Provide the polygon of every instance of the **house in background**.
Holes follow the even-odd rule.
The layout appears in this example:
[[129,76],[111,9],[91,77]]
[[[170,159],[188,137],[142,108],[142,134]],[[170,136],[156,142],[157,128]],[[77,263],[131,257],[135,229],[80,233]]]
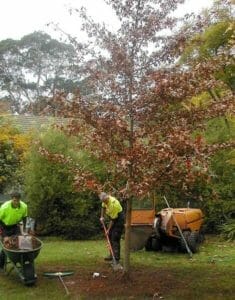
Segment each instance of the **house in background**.
[[5,99],[0,99],[0,116],[3,115],[7,115],[12,114],[11,109],[11,104],[9,100]]
[[21,114],[23,115],[16,114],[12,114],[11,105],[10,100],[0,99],[0,119],[5,123],[9,123],[14,127],[18,129],[23,132],[26,132],[32,130],[44,130],[50,126],[51,125],[55,124],[60,125],[64,125],[68,123],[68,119],[46,116],[42,116],[27,114]]

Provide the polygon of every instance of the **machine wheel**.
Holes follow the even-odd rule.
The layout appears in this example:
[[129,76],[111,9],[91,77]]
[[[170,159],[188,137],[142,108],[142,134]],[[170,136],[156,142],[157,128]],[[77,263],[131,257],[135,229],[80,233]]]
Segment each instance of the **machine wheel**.
[[204,242],[205,238],[205,236],[203,232],[199,232],[199,242],[202,243]]
[[35,283],[36,279],[34,265],[33,263],[25,263],[23,266],[23,271],[24,283],[27,285],[33,285]]
[[145,250],[148,251],[152,251],[153,250],[152,243],[153,238],[151,237],[149,237],[145,245]]
[[[186,253],[187,251],[185,243],[182,237],[181,237],[179,241],[180,245],[180,247],[179,247],[181,252]],[[188,243],[188,239],[190,234],[190,231],[184,231],[183,234],[184,237],[187,243]]]
[[161,240],[157,237],[153,237],[152,240],[152,248],[154,251],[158,251],[162,250]]
[[200,239],[199,233],[195,231],[194,231],[190,232],[190,233],[188,237],[188,240],[187,240],[189,248],[190,248],[193,253],[197,253],[199,249]]

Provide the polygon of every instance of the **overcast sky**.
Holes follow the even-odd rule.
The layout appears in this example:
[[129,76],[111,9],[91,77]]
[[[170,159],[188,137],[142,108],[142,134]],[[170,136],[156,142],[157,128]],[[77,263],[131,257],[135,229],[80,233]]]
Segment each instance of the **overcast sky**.
[[[111,9],[105,4],[103,0],[0,0],[0,41],[8,38],[19,39],[26,35],[36,31],[42,30],[48,33],[53,37],[57,37],[50,26],[45,25],[51,22],[58,23],[64,31],[73,35],[79,36],[79,24],[75,18],[69,15],[68,8],[72,6],[78,8],[83,5],[88,8],[89,15],[98,21],[103,21],[111,26],[115,25],[112,19]],[[198,12],[203,8],[210,6],[214,0],[186,0],[184,8],[180,10],[181,13],[192,12]]]

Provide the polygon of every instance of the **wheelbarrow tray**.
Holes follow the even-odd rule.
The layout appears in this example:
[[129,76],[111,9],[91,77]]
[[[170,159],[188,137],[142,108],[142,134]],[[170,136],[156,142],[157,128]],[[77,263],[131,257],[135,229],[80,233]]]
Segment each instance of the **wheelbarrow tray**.
[[5,248],[3,244],[2,243],[2,248],[4,251],[6,255],[11,261],[12,262],[16,264],[16,263],[20,263],[23,261],[28,261],[33,262],[34,260],[38,255],[40,251],[42,246],[42,242],[38,239],[37,238],[37,242],[41,245],[36,248],[31,250],[25,249],[17,249],[17,250]]
[[[32,249],[10,249],[4,246],[4,244],[1,240],[1,245],[7,259],[6,261],[5,268],[6,273],[9,274],[14,268],[17,273],[22,281],[27,285],[32,284],[34,284],[37,278],[37,275],[35,274],[34,261],[40,252],[40,251],[42,247],[42,243],[38,238],[34,237],[33,238],[34,240],[36,245],[37,246]],[[10,271],[7,272],[7,263],[11,263],[12,267]]]

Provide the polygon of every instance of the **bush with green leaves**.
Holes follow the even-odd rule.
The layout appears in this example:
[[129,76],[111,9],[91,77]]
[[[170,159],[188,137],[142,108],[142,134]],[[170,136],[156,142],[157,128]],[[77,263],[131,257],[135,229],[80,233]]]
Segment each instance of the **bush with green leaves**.
[[[235,189],[235,153],[234,149],[222,150],[216,153],[212,158],[210,162],[210,168],[212,179],[210,184],[213,190],[212,197],[205,202],[204,206],[206,217],[207,230],[211,232],[216,232],[221,231],[222,224],[226,223],[228,219],[230,219],[232,211],[234,211]],[[235,136],[235,118],[230,116],[215,118],[209,121],[205,135],[207,142],[212,144],[218,142],[222,143],[230,140],[234,140]]]
[[29,154],[25,168],[25,191],[26,197],[29,203],[29,207],[30,215],[36,219],[38,232],[42,235],[52,235],[61,236],[71,239],[86,239],[97,234],[99,230],[98,222],[99,204],[98,197],[90,192],[79,193],[74,190],[73,181],[73,174],[71,171],[70,165],[51,160],[46,156],[41,154],[39,150],[41,147],[50,153],[54,153],[60,154],[66,157],[71,157],[74,164],[86,163],[83,158],[87,158],[86,154],[81,155],[82,150],[76,152],[77,146],[77,140],[68,137],[58,130],[52,129],[40,135],[39,141],[34,144]]
[[30,140],[30,135],[21,133],[21,132],[12,126],[9,122],[5,122],[4,119],[0,118],[0,193],[8,193],[14,188],[19,188],[22,184],[22,176],[21,167],[24,160],[24,156],[29,146]]
[[10,140],[6,142],[0,142],[0,193],[2,193],[6,190],[13,178],[13,176],[17,168],[19,163],[19,159],[17,154],[14,150],[14,146],[12,142]]
[[226,239],[226,240],[233,241],[235,240],[235,220],[234,218],[229,220],[224,224],[222,225],[220,229],[221,229],[222,237]]
[[235,151],[224,150],[219,152],[213,157],[211,161],[211,165],[212,175],[213,175],[211,184],[213,188],[214,197],[205,203],[205,210],[208,217],[207,224],[208,230],[212,232],[221,230],[221,225],[227,222],[231,217],[231,215],[235,208],[234,199],[235,201],[235,166],[232,162],[235,158]]

